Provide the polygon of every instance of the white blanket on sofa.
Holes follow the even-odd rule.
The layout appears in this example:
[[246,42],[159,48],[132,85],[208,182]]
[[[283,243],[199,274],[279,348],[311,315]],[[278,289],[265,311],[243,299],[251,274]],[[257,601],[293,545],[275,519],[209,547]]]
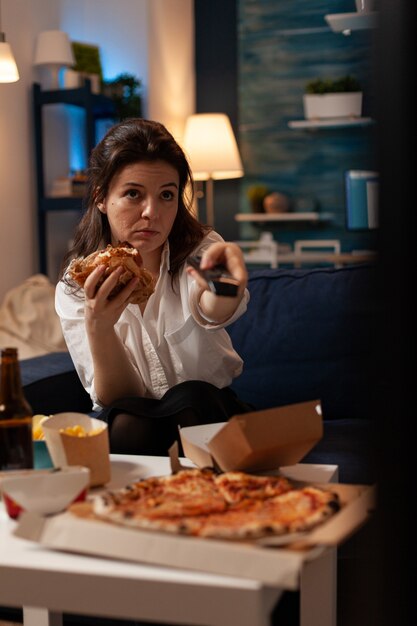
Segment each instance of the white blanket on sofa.
[[36,274],[8,292],[5,297],[0,307],[0,348],[9,347],[14,347],[18,348],[19,359],[24,359],[42,355],[52,352],[67,350],[61,329],[60,322],[54,307],[55,287],[44,274]]

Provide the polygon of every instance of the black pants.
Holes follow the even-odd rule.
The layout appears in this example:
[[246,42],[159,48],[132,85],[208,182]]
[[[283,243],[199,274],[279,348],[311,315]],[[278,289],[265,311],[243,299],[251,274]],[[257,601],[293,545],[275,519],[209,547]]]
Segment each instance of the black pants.
[[97,417],[108,423],[109,427],[111,453],[141,454],[165,456],[175,440],[179,441],[178,426],[184,427],[208,423],[225,422],[232,416],[254,410],[254,408],[239,400],[235,393],[229,388],[219,389],[208,383],[200,381],[187,381],[170,388],[161,399],[153,399],[137,397],[122,398],[103,410]]

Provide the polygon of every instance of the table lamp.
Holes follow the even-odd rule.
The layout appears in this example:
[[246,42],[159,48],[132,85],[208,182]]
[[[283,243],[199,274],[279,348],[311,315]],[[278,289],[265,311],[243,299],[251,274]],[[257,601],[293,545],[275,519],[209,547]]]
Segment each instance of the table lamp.
[[0,83],[9,83],[19,81],[19,74],[12,50],[10,46],[5,39],[5,33],[1,29],[1,3],[0,6]]
[[212,227],[214,223],[213,180],[238,178],[244,175],[243,168],[236,141],[228,115],[220,113],[209,113],[207,114],[195,114],[188,117],[186,122],[183,139],[183,148],[190,161],[193,176],[196,181],[206,181],[206,197],[207,221]]
[[39,33],[36,43],[34,64],[38,66],[47,66],[51,72],[51,87],[55,89],[59,87],[58,77],[59,69],[64,66],[72,66],[75,62],[73,51],[68,37],[65,32],[57,30],[50,30]]

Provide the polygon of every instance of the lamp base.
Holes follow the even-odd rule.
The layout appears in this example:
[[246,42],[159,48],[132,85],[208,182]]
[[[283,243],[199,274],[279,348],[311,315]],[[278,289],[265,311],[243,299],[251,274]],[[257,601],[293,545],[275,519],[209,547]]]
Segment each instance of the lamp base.
[[39,77],[39,81],[41,85],[43,90],[56,90],[60,88],[59,81],[59,74],[60,66],[54,65],[49,65],[45,64],[38,67]]
[[59,72],[60,66],[54,65],[49,65],[51,66],[47,66],[49,71],[50,77],[49,85],[50,89],[59,89]]
[[210,226],[214,227],[214,191],[213,178],[209,177],[206,182],[206,214],[207,222]]

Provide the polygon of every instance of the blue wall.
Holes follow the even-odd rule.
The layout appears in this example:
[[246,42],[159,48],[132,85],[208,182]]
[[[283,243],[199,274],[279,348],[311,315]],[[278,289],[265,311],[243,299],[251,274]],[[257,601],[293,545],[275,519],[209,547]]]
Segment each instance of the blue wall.
[[[373,116],[372,76],[373,30],[354,31],[347,37],[330,29],[323,16],[328,13],[346,13],[355,11],[355,0],[238,0],[238,109],[240,146],[245,169],[245,178],[241,185],[240,211],[250,211],[246,193],[248,186],[259,183],[264,184],[271,190],[285,193],[291,198],[295,210],[316,210],[334,215],[332,221],[313,228],[307,224],[295,228],[291,225],[279,226],[279,240],[291,242],[297,238],[340,238],[344,250],[373,247],[373,234],[348,232],[345,227],[345,205],[344,172],[349,169],[375,169],[373,145],[375,126],[318,130],[293,130],[288,127],[289,120],[304,119],[302,99],[306,82],[317,77],[337,77],[350,74],[359,79],[364,93],[363,116]],[[241,236],[257,236],[257,228],[242,224]]]

